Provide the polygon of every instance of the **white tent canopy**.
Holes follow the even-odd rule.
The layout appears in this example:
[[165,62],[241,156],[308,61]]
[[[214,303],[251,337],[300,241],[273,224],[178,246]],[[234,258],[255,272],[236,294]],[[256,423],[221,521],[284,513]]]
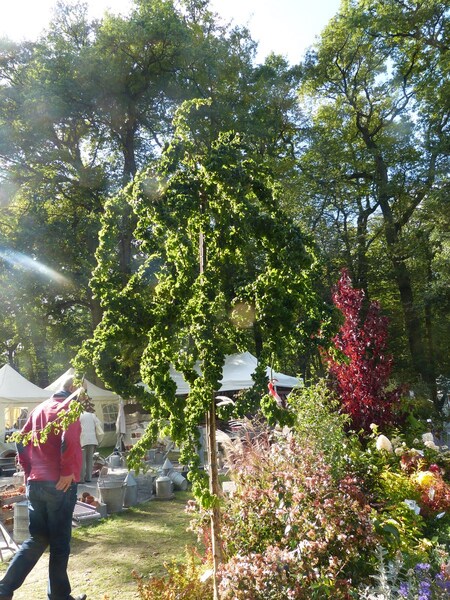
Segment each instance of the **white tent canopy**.
[[[244,389],[249,389],[255,384],[252,375],[256,370],[258,362],[256,358],[249,351],[244,353],[228,355],[225,358],[220,385],[218,392],[229,392]],[[266,374],[269,379],[274,379],[276,386],[284,388],[292,388],[296,386],[302,385],[302,380],[295,377],[290,376],[274,371],[270,367],[266,367]],[[181,395],[188,394],[190,390],[189,384],[184,380],[183,375],[170,366],[170,376],[176,384],[177,388],[176,394]],[[201,371],[198,363],[193,368],[200,374]]]
[[[118,402],[120,398],[118,395],[111,391],[103,389],[90,382],[85,377],[83,384],[90,398],[94,400],[113,400]],[[45,388],[53,393],[61,390],[64,383],[69,377],[75,377],[75,371],[73,368],[69,368],[65,373]]]
[[[223,376],[221,380],[221,388],[217,391],[222,392],[243,389],[247,389],[253,386],[254,382],[251,376],[256,370],[258,362],[256,358],[250,352],[243,352],[245,353],[226,356],[223,371]],[[269,379],[276,379],[276,385],[280,387],[292,388],[301,384],[301,380],[297,378],[273,371],[270,367],[266,367],[266,374]]]
[[23,423],[18,422],[22,413],[23,416],[36,406],[49,397],[47,392],[29,381],[8,364],[0,368],[0,434],[3,439],[5,429],[16,429],[15,424],[22,426]]
[[[95,412],[102,424],[105,434],[103,439],[100,445],[106,447],[115,445],[117,436],[116,431],[116,422],[119,410],[120,396],[111,391],[100,388],[86,379],[84,379],[84,386],[94,405]],[[66,379],[75,376],[75,368],[69,368],[66,372],[44,389],[53,393],[61,390]]]

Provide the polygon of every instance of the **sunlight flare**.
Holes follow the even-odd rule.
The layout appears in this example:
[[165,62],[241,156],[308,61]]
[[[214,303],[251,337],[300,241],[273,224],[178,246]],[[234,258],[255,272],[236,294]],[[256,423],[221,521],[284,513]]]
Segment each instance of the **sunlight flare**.
[[46,278],[54,281],[62,285],[70,285],[70,280],[53,269],[34,259],[22,253],[8,249],[0,249],[0,258],[12,266],[17,268],[21,268],[32,271]]

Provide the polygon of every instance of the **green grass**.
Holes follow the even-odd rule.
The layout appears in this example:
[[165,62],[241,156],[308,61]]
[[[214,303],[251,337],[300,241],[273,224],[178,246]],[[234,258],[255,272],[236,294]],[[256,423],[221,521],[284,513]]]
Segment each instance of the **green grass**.
[[101,457],[106,458],[112,454],[114,450],[114,447],[99,447],[95,450],[100,454]]
[[[165,574],[164,563],[174,560],[184,560],[186,546],[193,546],[196,542],[194,534],[186,531],[190,518],[183,510],[191,496],[190,492],[177,492],[174,499],[169,501],[151,500],[103,519],[91,525],[86,525],[73,530],[72,553],[69,563],[69,571],[74,596],[84,591],[88,596],[88,600],[137,600],[136,584],[131,575],[133,570],[146,576],[151,574],[160,576]],[[48,556],[44,555],[22,587],[14,595],[14,600],[44,599],[46,595],[46,585]],[[6,568],[3,562],[1,568]]]

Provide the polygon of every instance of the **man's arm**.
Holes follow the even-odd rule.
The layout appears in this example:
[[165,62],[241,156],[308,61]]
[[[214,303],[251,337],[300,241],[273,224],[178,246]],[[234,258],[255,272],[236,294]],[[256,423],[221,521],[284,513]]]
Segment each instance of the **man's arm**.
[[72,474],[65,476],[61,476],[56,484],[56,488],[57,490],[61,490],[65,492],[68,490],[71,485],[73,481],[77,480],[76,479],[73,473]]

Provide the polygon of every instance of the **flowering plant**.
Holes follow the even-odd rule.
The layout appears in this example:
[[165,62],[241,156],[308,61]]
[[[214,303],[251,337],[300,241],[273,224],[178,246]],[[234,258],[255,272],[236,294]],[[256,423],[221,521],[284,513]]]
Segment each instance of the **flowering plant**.
[[[440,454],[433,450],[426,449],[425,443],[428,439],[414,440],[418,448],[409,448],[399,435],[386,440],[384,436],[380,436],[377,427],[372,427],[372,446],[376,448],[378,455],[379,476],[373,488],[373,505],[377,511],[375,522],[378,531],[382,532],[385,538],[384,545],[392,558],[399,549],[402,553],[403,560],[407,567],[411,567],[418,562],[423,563],[428,562],[436,544],[447,544],[449,540],[448,525],[450,521],[450,486],[444,478],[445,471]],[[439,570],[440,563],[433,562],[434,571]],[[391,446],[393,452],[385,452]]]
[[440,473],[429,470],[418,472],[415,477],[421,493],[420,498],[421,510],[421,514],[426,517],[442,515],[450,510],[450,487],[443,479]]
[[[408,498],[415,500],[420,504],[420,514],[426,518],[435,517],[437,513],[450,511],[450,486],[444,479],[445,469],[434,462],[430,462],[430,458],[439,461],[439,455],[435,456],[436,452],[431,456],[424,451],[413,448],[407,448],[404,443],[396,444],[391,442],[385,435],[379,435],[376,440],[376,448],[380,451],[389,449],[398,460],[390,460],[389,467],[389,472],[405,473],[416,493],[409,493]],[[423,441],[424,447],[429,441],[426,437]]]
[[223,525],[224,550],[228,559],[220,568],[221,598],[251,598],[265,600],[272,598],[346,598],[352,581],[361,577],[371,569],[366,553],[378,542],[371,521],[372,511],[356,478],[347,476],[335,481],[324,457],[307,445],[301,445],[294,435],[284,432],[278,435],[266,432],[256,439],[248,440],[240,446],[241,455],[235,454],[231,472],[237,488],[226,504]]
[[443,568],[438,574],[433,575],[431,565],[427,563],[417,563],[414,568],[409,570],[405,579],[399,586],[398,595],[398,599],[411,600],[429,600],[448,599],[450,595],[450,578]]
[[378,573],[372,577],[376,583],[369,586],[361,586],[357,596],[358,600],[447,600],[450,595],[450,574],[446,564],[437,574],[429,563],[418,563],[406,570],[400,555],[393,560],[386,564],[384,551],[380,547],[377,551],[378,563]]

